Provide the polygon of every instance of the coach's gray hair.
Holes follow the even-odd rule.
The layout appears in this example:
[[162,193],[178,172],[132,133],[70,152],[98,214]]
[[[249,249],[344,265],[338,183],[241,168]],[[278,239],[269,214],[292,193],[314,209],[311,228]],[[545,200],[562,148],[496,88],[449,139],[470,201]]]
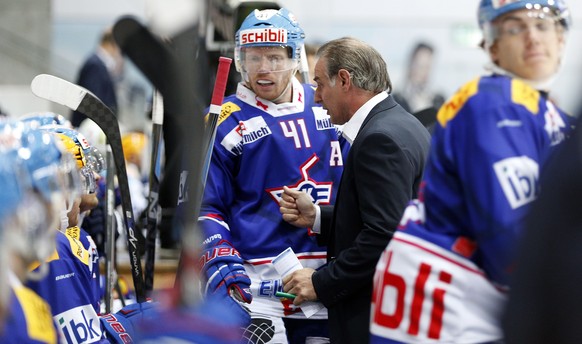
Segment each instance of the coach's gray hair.
[[359,88],[365,90],[370,91],[376,94],[385,91],[391,92],[392,87],[387,68],[386,63],[378,51],[366,43],[357,39],[350,37],[344,37],[327,42],[321,46],[317,53],[318,58],[324,57],[327,61],[327,73],[331,81],[335,83],[335,77],[340,69],[345,69],[349,72],[354,85]]

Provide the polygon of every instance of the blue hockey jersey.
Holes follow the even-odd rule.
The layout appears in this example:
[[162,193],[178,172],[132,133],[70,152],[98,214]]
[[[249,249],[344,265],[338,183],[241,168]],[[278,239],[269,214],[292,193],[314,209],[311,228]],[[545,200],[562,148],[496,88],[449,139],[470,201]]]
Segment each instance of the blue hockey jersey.
[[50,304],[61,342],[66,343],[86,343],[105,342],[103,336],[98,315],[100,310],[99,305],[100,295],[96,293],[96,284],[99,280],[93,277],[93,267],[92,254],[86,250],[79,236],[81,231],[68,231],[70,235],[58,231],[56,238],[56,252],[48,259],[49,271],[48,275],[40,281],[30,281],[26,284]]
[[[199,219],[207,244],[217,240],[227,240],[239,251],[245,262],[245,268],[252,281],[253,302],[250,306],[252,311],[275,316],[303,317],[302,313],[290,302],[277,299],[273,294],[282,289],[281,278],[272,267],[271,260],[287,248],[291,247],[305,267],[317,268],[325,263],[326,248],[317,245],[315,238],[307,235],[307,230],[294,227],[283,220],[279,210],[278,202],[285,186],[305,191],[311,196],[315,204],[330,204],[334,202],[349,144],[341,137],[339,129],[332,124],[326,111],[314,103],[314,89],[293,79],[293,99],[291,103],[276,104],[258,97],[244,85],[239,84],[236,94],[225,98],[218,121],[212,159],[210,165]],[[312,318],[326,318],[326,313],[322,311]]]
[[529,205],[539,193],[538,177],[549,155],[566,137],[571,128],[571,119],[560,110],[543,94],[521,81],[503,76],[494,75],[475,79],[463,86],[438,112],[436,128],[433,137],[430,157],[425,173],[420,199],[411,203],[404,213],[400,230],[412,235],[417,236],[471,260],[484,271],[488,278],[499,287],[507,286],[518,239],[522,230],[520,226]]
[[[76,239],[80,241],[85,249],[88,251],[89,257],[89,270],[91,274],[92,280],[91,286],[95,297],[99,300],[104,297],[104,289],[102,288],[100,278],[99,255],[96,243],[90,235],[84,229],[77,226],[68,227],[65,232],[68,236]],[[97,304],[97,311],[99,311],[100,304]]]
[[[32,290],[22,285],[15,275],[11,275],[10,280],[11,288],[10,303],[7,317],[1,327],[0,336],[0,343],[10,343],[19,344],[28,343],[32,344],[37,343],[57,343],[57,332],[52,318],[50,306]],[[6,280],[2,283],[8,283]]]

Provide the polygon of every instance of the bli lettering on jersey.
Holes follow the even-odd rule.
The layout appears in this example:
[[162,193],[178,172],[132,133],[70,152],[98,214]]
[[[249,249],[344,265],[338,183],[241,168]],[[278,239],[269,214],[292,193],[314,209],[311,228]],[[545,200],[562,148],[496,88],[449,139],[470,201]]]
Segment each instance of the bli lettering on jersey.
[[[294,185],[288,185],[289,188],[303,191],[311,196],[313,203],[322,205],[329,204],[331,199],[332,182],[317,182],[310,178],[309,175],[308,170],[320,160],[315,153],[300,167],[300,169],[303,179],[299,181]],[[283,186],[275,188],[267,189],[266,192],[278,203],[281,198],[281,194],[283,193]]]
[[[501,335],[498,323],[507,295],[489,281],[483,272],[471,261],[415,236],[397,231],[379,260],[375,270],[370,332],[375,338],[388,338],[404,343],[484,343],[497,342]],[[459,299],[468,293],[481,297]]]
[[100,326],[100,322],[92,306],[90,305],[84,305],[68,310],[53,317],[57,322],[60,335],[62,342],[71,343],[91,343],[100,341],[102,334]]

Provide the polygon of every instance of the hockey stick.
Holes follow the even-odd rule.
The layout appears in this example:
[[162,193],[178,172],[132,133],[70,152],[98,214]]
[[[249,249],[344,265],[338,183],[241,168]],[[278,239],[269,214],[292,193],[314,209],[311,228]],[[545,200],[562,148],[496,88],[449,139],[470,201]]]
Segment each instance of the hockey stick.
[[146,216],[146,225],[147,231],[146,237],[145,276],[145,289],[149,297],[153,289],[155,266],[155,256],[157,231],[157,227],[161,213],[161,209],[158,202],[159,188],[159,176],[157,170],[159,163],[159,152],[163,121],[163,98],[159,92],[155,91],[153,96],[152,109],[152,151],[150,168],[148,206]]
[[106,313],[110,313],[113,305],[113,297],[112,293],[117,277],[115,266],[116,259],[115,254],[115,222],[114,205],[115,201],[114,188],[114,166],[111,148],[108,144],[107,146],[106,157],[107,161],[106,190],[105,194],[106,214],[107,223],[106,228],[106,237],[107,239],[105,249],[106,258],[105,267],[105,287],[105,305]]
[[104,132],[111,147],[116,168],[126,229],[132,274],[137,302],[145,301],[144,283],[138,245],[138,239],[136,234],[128,181],[119,126],[117,119],[113,113],[102,101],[89,91],[82,87],[48,74],[39,74],[31,82],[32,92],[37,96],[63,105],[74,111],[78,111],[84,114],[96,123]]
[[[214,141],[216,133],[216,128],[221,111],[222,104],[228,79],[232,59],[225,57],[220,57],[207,120],[204,133],[203,149],[204,155],[204,163],[202,167],[200,184],[197,184],[197,180],[191,178],[189,182],[189,189],[195,188],[195,190],[191,190],[190,194],[194,193],[196,202],[193,203],[194,208],[194,221],[197,221],[203,196],[204,189],[212,155]],[[193,248],[200,244],[198,243],[193,230],[184,232],[183,241],[187,244],[182,251],[176,276],[174,287],[181,292],[177,293],[182,297],[181,303],[192,304],[194,300],[183,299],[186,297],[191,297],[196,291],[188,289],[193,289],[192,283],[188,284],[189,274],[198,269],[194,264],[197,260],[198,251]],[[182,290],[190,290],[187,293]]]
[[[117,44],[125,55],[130,59],[160,93],[165,98],[170,100],[169,90],[171,82],[170,78],[176,71],[172,70],[174,61],[176,57],[170,47],[155,36],[134,17],[129,16],[120,18],[114,25],[113,30],[113,34]],[[171,101],[166,104],[167,106]]]
[[211,160],[216,133],[216,128],[221,111],[222,104],[227,84],[232,59],[225,57],[219,57],[219,62],[213,91],[207,121],[205,128],[205,136],[203,152],[205,152],[205,157],[202,175],[202,187],[200,191],[200,196],[203,195],[210,163]]
[[[199,246],[195,225],[199,210],[198,193],[194,193],[199,184],[203,160],[203,139],[204,133],[203,106],[198,97],[207,87],[207,82],[200,76],[204,74],[204,67],[194,65],[199,53],[196,49],[199,38],[196,25],[171,38],[171,41],[163,42],[155,36],[134,17],[124,17],[114,24],[113,33],[117,43],[125,55],[129,57],[136,66],[162,95],[164,99],[164,134],[168,128],[168,135],[164,135],[166,144],[166,161],[165,172],[173,173],[177,167],[188,174],[187,182],[193,187],[180,186],[188,194],[186,198],[192,200],[174,217],[172,225],[180,231],[182,236],[182,247],[184,251],[197,250]],[[200,292],[191,289],[198,279],[196,269],[187,267],[188,277],[184,279],[186,288],[176,288],[170,298],[174,305],[182,304],[191,305],[197,302]],[[160,184],[160,195],[167,185],[172,186],[173,179],[166,173]],[[170,145],[168,139],[174,139],[174,144]]]

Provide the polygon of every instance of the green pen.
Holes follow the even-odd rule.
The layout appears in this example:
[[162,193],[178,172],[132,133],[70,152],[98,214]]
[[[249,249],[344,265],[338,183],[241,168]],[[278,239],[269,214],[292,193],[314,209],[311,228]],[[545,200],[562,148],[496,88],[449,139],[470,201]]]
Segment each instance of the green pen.
[[276,297],[280,297],[284,298],[293,299],[297,296],[296,295],[288,293],[282,292],[276,292],[275,295]]

